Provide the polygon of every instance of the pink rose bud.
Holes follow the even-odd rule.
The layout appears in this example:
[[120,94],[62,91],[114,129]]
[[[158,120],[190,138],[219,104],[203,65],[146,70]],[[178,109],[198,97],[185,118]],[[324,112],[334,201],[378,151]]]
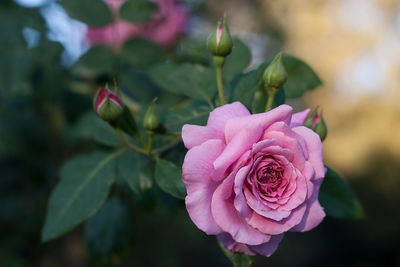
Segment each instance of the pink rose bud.
[[104,120],[109,122],[114,121],[119,118],[122,113],[123,109],[123,104],[122,102],[116,93],[112,91],[106,86],[106,88],[100,88],[97,92],[94,99],[94,109],[98,116]]
[[226,23],[226,16],[224,16],[223,21],[219,21],[216,28],[215,29],[209,36],[207,42],[207,47],[210,52],[215,56],[225,57],[231,53],[233,47],[233,43],[228,27]]
[[307,127],[311,129],[319,135],[322,142],[326,138],[327,134],[327,126],[323,117],[322,111],[319,111],[319,107],[318,107],[313,110],[313,111],[308,117],[304,124]]

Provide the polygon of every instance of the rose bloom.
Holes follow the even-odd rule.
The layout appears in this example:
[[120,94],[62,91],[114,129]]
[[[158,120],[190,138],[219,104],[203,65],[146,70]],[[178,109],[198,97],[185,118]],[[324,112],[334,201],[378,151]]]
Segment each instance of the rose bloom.
[[311,130],[302,126],[310,110],[294,114],[290,106],[282,105],[268,112],[252,115],[239,101],[218,108],[211,112],[206,126],[184,125],[182,132],[183,141],[188,150],[183,165],[183,181],[187,188],[186,207],[190,217],[197,227],[210,235],[217,235],[222,244],[233,252],[240,252],[250,255],[260,254],[268,257],[275,251],[285,232],[290,231],[300,232],[307,231],[317,226],[326,215],[318,200],[319,189],[325,174],[322,145],[319,136]]
[[167,48],[176,43],[180,35],[184,32],[188,16],[188,10],[176,0],[151,0],[158,5],[158,9],[153,15],[151,19],[145,23],[135,24],[123,21],[118,18],[119,9],[125,1],[123,0],[103,0],[110,8],[117,18],[113,23],[103,27],[88,27],[86,34],[86,38],[90,45],[105,44],[119,49],[126,40],[140,37],[151,41],[159,45]]

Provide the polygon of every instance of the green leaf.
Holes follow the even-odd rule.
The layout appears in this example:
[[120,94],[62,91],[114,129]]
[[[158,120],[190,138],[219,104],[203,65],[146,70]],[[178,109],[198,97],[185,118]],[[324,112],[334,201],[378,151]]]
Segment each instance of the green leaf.
[[[93,111],[88,111],[90,112],[85,113],[76,124],[73,129],[73,133],[72,134],[76,137],[86,138],[90,139],[92,138],[98,142],[110,146],[121,146],[122,144],[118,138],[112,126],[108,123],[104,121],[96,115]],[[130,137],[124,136],[128,139]]]
[[327,166],[327,173],[322,183],[319,195],[319,200],[325,211],[327,215],[337,218],[356,219],[360,219],[364,217],[364,212],[361,204],[352,190],[349,184],[335,171]]
[[207,121],[209,114],[211,111],[209,106],[204,105],[200,105],[192,102],[187,105],[181,108],[176,109],[171,111],[167,113],[166,120],[165,124],[169,132],[176,133],[180,133],[184,124],[188,124],[205,125]]
[[101,206],[104,202],[109,192],[109,189],[115,178],[115,159],[126,151],[121,149],[111,154],[100,152],[95,152],[89,155],[78,156],[65,163],[60,172],[60,181],[52,192],[48,205],[45,224],[42,230],[42,241],[45,242],[55,238],[69,231],[77,225],[92,216]]
[[150,20],[154,12],[158,10],[158,8],[157,4],[147,0],[128,0],[121,6],[120,11],[120,18],[125,21],[136,23],[143,22]]
[[97,26],[95,27],[104,26],[112,22],[113,20],[111,11],[108,7],[103,1],[95,0],[64,0],[59,2],[66,11],[71,18],[78,20],[82,22],[91,26]]
[[229,250],[218,240],[218,243],[221,250],[226,257],[227,257],[234,267],[250,267],[254,261],[255,257],[256,256],[251,256],[241,253],[235,253]]
[[216,79],[214,70],[200,65],[186,63],[179,65],[177,65],[167,62],[152,68],[149,73],[154,82],[163,89],[171,93],[184,95],[197,100],[205,100],[210,103],[216,92]]
[[88,50],[84,55],[83,54],[73,66],[72,73],[81,76],[96,76],[102,74],[113,74],[117,72],[117,61],[113,51],[109,47],[103,46],[96,46]]
[[241,75],[233,81],[234,85],[233,86],[233,97],[232,101],[239,101],[249,108],[252,106],[254,95],[259,87],[260,86],[262,73],[261,68],[253,70]]
[[164,57],[164,51],[160,47],[153,43],[149,41],[142,39],[133,39],[126,42],[123,46],[120,56],[122,60],[127,62],[136,68],[145,68],[155,64],[156,63],[161,61]]
[[296,57],[285,54],[283,56],[283,63],[288,74],[288,79],[284,86],[286,95],[289,98],[297,98],[302,96],[306,91],[314,89],[322,84],[322,82],[318,76],[309,65]]
[[133,235],[133,218],[132,213],[127,205],[119,199],[111,199],[105,203],[105,204],[93,217],[88,220],[86,228],[86,242],[89,253],[93,258],[107,256],[112,253],[117,253],[123,250],[131,242]]
[[156,162],[155,173],[155,179],[159,187],[164,191],[179,199],[184,199],[186,195],[186,189],[183,183],[182,178],[182,173],[181,169],[171,162],[163,159],[158,158]]
[[231,54],[227,57],[223,67],[223,76],[224,82],[229,82],[235,78],[239,74],[250,64],[251,58],[251,53],[249,49],[242,41],[238,39],[234,39],[233,42],[234,46]]
[[154,162],[149,159],[149,158],[130,151],[128,151],[118,159],[118,167],[119,173],[124,180],[135,193],[141,196],[148,192],[152,188],[153,184],[153,180]]

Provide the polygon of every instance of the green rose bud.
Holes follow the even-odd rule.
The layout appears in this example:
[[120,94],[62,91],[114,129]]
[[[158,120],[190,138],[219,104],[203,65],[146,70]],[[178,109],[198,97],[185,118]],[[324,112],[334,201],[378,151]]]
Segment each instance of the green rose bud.
[[105,121],[112,122],[118,119],[121,115],[123,111],[123,104],[116,92],[111,91],[107,86],[104,88],[100,88],[97,92],[94,98],[94,109],[97,115]]
[[152,132],[153,132],[158,128],[159,124],[158,118],[156,116],[154,110],[155,103],[157,100],[157,98],[154,98],[145,116],[143,125],[146,130]]
[[226,23],[226,16],[224,15],[223,21],[218,21],[217,27],[215,29],[209,36],[207,42],[207,47],[210,52],[215,56],[218,56],[225,57],[231,53],[233,47],[233,43],[228,27]]
[[287,79],[287,74],[284,66],[282,62],[282,52],[280,52],[273,60],[266,69],[263,75],[265,86],[267,88],[271,87],[277,89],[281,88],[286,81]]
[[311,129],[319,135],[322,142],[326,138],[327,134],[328,131],[327,126],[323,117],[322,111],[319,111],[319,107],[318,107],[313,110],[313,111],[308,117],[303,125]]

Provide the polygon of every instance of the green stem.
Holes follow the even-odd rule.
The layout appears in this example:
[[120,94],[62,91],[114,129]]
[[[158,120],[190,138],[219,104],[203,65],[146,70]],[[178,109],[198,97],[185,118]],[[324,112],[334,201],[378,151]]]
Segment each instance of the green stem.
[[267,112],[268,111],[272,109],[275,97],[278,91],[276,88],[273,88],[271,87],[267,89],[268,97],[268,98],[265,111]]
[[120,129],[119,128],[115,128],[116,133],[119,139],[126,147],[135,152],[145,155],[150,155],[147,150],[146,150],[139,148],[133,144],[128,141],[123,135]]
[[146,150],[148,155],[151,156],[152,152],[152,143],[153,132],[151,131],[147,131],[148,139],[147,147],[146,147],[147,149]]
[[215,56],[213,58],[214,63],[216,67],[216,75],[218,92],[220,103],[220,105],[225,105],[226,103],[224,95],[223,85],[222,74],[222,68],[224,61],[225,57]]
[[180,143],[182,142],[180,141],[182,141],[180,136],[178,136],[180,137],[175,140],[171,142],[164,146],[158,148],[154,150],[153,151],[152,153],[157,155],[158,154],[159,154],[167,150],[168,150],[173,147]]

